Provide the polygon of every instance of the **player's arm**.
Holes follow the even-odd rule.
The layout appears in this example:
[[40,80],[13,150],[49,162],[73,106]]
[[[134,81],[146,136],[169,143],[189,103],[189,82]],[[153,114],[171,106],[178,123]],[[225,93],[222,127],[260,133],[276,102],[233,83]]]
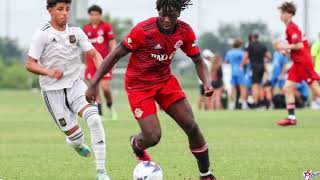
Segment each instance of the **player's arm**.
[[25,68],[30,72],[35,74],[44,76],[48,76],[52,78],[61,79],[63,76],[63,72],[60,70],[56,69],[52,69],[46,68],[42,66],[38,63],[38,61],[40,58],[44,49],[46,43],[46,39],[47,37],[44,33],[44,31],[39,31],[35,33],[32,39],[32,40],[28,54],[28,57],[25,64]]
[[279,48],[282,50],[290,51],[291,50],[299,50],[304,48],[304,46],[303,42],[297,42],[299,43],[289,44],[283,43],[279,44]]
[[109,43],[110,51],[114,50],[117,46],[117,42],[115,38],[109,41]]
[[270,51],[267,51],[265,54],[265,58],[270,61],[272,60],[272,55]]
[[240,68],[242,68],[246,65],[250,63],[249,54],[250,53],[246,52],[245,53],[243,57],[242,61],[240,65]]
[[58,79],[58,80],[62,78],[63,76],[63,72],[59,70],[55,70],[46,68],[41,66],[38,62],[39,61],[29,56],[26,62],[25,67],[28,71],[34,74],[45,76],[49,76],[49,77]]
[[285,76],[287,69],[287,65],[285,64],[283,64],[283,67],[280,74],[278,78],[279,80],[283,80]]
[[208,79],[209,79],[207,73],[208,75],[208,70],[206,65],[203,59],[200,55],[195,56],[191,57],[195,65],[197,73],[199,78],[202,82],[204,86],[205,90],[205,95],[208,97],[212,96],[213,92],[213,89]]
[[95,49],[90,49],[89,51],[85,52],[85,55],[92,58],[94,63],[97,69],[99,66],[100,66],[103,60],[103,59],[100,53]]
[[87,91],[86,93],[86,97],[88,101],[88,102],[92,102],[95,100],[96,90],[98,86],[99,82],[103,77],[104,75],[110,71],[119,60],[130,52],[128,49],[121,45],[118,45],[102,62],[98,69],[97,70],[94,76],[91,80]]

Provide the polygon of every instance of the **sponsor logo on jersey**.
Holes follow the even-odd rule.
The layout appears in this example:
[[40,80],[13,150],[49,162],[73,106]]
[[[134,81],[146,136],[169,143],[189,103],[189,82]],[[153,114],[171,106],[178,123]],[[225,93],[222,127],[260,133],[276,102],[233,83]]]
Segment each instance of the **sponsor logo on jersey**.
[[75,35],[69,35],[69,40],[71,44],[72,44],[76,43],[76,39]]
[[140,108],[136,108],[134,111],[134,114],[136,118],[141,118],[144,112],[144,110],[143,112]]
[[169,60],[167,59],[172,59],[174,55],[176,52],[175,50],[171,55],[163,54],[157,54],[151,53],[151,58],[153,58],[161,62],[164,61]]
[[179,49],[183,44],[183,42],[184,41],[180,40],[177,42],[176,43],[174,46],[175,49]]
[[90,39],[91,44],[92,43],[96,43],[101,44],[104,42],[104,37],[102,36],[97,36],[99,37]]

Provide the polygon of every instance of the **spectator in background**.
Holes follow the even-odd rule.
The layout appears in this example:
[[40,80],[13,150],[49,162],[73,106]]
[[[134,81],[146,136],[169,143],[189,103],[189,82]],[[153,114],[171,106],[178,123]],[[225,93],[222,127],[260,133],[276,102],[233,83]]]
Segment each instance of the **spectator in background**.
[[[208,110],[210,105],[209,99],[210,101],[210,99],[205,96],[204,86],[203,86],[202,82],[198,77],[198,81],[200,85],[200,95],[198,103],[198,109],[201,110],[203,109]],[[205,49],[204,51],[203,49],[202,56],[203,58],[208,70],[208,77],[212,77],[210,76],[211,72],[212,62],[214,57],[214,53],[210,50],[209,49]]]
[[[311,50],[311,54],[313,58],[313,61],[315,69],[318,74],[320,74],[320,34],[319,32],[318,39],[319,37],[318,41],[315,42],[312,46]],[[314,95],[313,95],[311,104],[311,108],[316,109],[320,109],[320,99],[318,98]]]
[[301,108],[305,107],[306,103],[307,103],[309,96],[309,91],[308,84],[304,81],[300,82],[302,83],[297,83],[296,87],[295,96],[295,100],[296,104],[295,102],[297,108]]
[[250,63],[252,68],[252,83],[253,83],[252,87],[253,103],[253,107],[255,108],[259,107],[259,101],[264,99],[262,98],[264,97],[260,97],[260,95],[262,91],[262,81],[265,70],[265,63],[264,59],[266,58],[271,60],[273,58],[272,57],[271,53],[267,50],[266,46],[259,42],[259,38],[258,34],[251,34],[249,37],[249,45],[244,56],[242,65]]
[[215,90],[213,96],[211,96],[209,102],[210,102],[209,109],[213,109],[220,110],[223,108],[222,103],[222,96],[224,91],[223,84],[223,78],[222,63],[223,59],[222,56],[218,55],[215,55],[212,62],[211,75],[212,82],[212,86],[214,89]]
[[279,43],[281,43],[281,41],[280,40],[276,40],[273,44],[275,50],[273,54],[272,68],[271,81],[271,85],[273,90],[276,87],[280,88],[282,90],[283,87],[285,83],[285,77],[287,70],[286,71],[286,66],[288,62],[288,58],[287,53],[288,52],[282,51],[278,48]]
[[244,51],[241,49],[243,42],[242,40],[238,38],[239,39],[235,39],[233,44],[233,48],[227,52],[225,58],[225,62],[230,63],[231,67],[231,83],[232,87],[231,91],[229,107],[232,109],[237,106],[235,104],[236,100],[235,95],[238,87],[240,91],[240,97],[239,104],[241,104],[241,108],[243,109],[247,109],[246,92],[247,94],[246,85],[244,71],[242,67],[241,66],[244,55]]

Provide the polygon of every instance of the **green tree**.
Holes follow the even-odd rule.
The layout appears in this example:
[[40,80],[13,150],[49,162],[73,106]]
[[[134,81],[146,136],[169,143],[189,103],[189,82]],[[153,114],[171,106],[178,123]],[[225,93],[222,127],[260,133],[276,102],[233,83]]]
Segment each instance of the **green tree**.
[[244,40],[245,44],[248,44],[248,38],[249,34],[254,33],[255,33],[259,34],[260,38],[261,41],[267,46],[269,50],[272,50],[272,43],[273,39],[278,35],[272,33],[265,22],[261,21],[256,21],[258,22],[241,22],[237,25],[233,24],[220,24],[216,32],[209,32],[205,33],[199,38],[200,42],[200,46],[204,49],[209,49],[215,52],[219,53],[223,55],[225,54],[227,50],[231,48],[231,44],[233,39],[239,37]]
[[22,62],[23,53],[21,49],[19,47],[16,41],[12,39],[6,38],[1,38],[0,36],[0,60],[7,65],[10,64],[17,62],[17,61]]

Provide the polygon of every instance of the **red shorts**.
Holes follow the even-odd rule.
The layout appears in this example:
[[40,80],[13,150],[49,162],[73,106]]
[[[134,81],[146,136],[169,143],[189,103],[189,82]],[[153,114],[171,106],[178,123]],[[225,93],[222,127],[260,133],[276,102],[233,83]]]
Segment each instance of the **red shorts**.
[[157,102],[163,110],[167,110],[172,104],[181,99],[187,98],[186,97],[186,96],[177,80],[173,75],[166,84],[160,84],[152,89],[144,90],[138,91],[140,90],[130,90],[126,89],[131,109],[135,118],[138,120],[142,119],[146,117],[157,113],[157,109],[155,101],[156,102]]
[[[95,74],[97,69],[95,68],[97,67],[93,67],[87,66],[85,73],[85,78],[86,80],[90,80],[94,75]],[[110,71],[110,72],[104,75],[103,80],[111,80],[112,78],[112,71]]]
[[294,63],[290,70],[289,71],[288,76],[288,80],[299,83],[304,80],[310,85],[311,84],[315,81],[316,81],[320,80],[320,77],[316,72],[312,64],[310,63]]

